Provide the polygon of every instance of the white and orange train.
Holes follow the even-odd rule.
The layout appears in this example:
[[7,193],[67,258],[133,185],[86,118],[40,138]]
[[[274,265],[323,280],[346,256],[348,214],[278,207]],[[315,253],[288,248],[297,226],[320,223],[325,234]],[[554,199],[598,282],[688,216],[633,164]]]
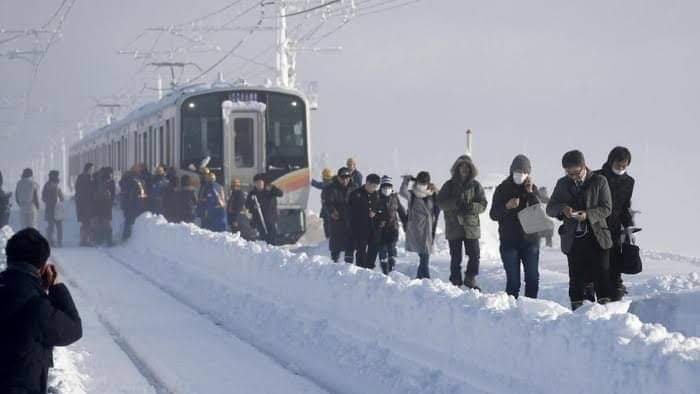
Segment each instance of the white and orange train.
[[255,174],[264,173],[269,180],[284,191],[284,196],[279,199],[279,232],[282,242],[295,242],[305,233],[310,180],[310,110],[308,100],[302,92],[292,89],[235,85],[218,83],[214,85],[195,85],[179,89],[160,100],[143,106],[123,118],[88,134],[81,140],[70,147],[69,174],[74,181],[85,163],[92,162],[96,167],[111,166],[119,176],[135,164],[142,163],[153,169],[158,163],[174,168],[181,174],[198,175],[190,169],[210,157],[208,168],[217,175],[217,181],[228,188],[232,179],[239,178],[245,188],[250,188]]

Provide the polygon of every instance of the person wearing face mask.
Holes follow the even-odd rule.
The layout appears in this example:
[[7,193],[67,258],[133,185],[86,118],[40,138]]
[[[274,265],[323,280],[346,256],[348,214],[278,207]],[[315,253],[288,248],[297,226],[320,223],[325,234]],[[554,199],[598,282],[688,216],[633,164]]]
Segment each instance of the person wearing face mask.
[[378,253],[377,234],[376,224],[379,207],[379,189],[381,178],[376,174],[371,174],[367,176],[364,186],[358,188],[351,193],[348,200],[350,224],[352,236],[354,243],[356,266],[374,270],[376,258]]
[[407,220],[404,226],[406,236],[405,251],[417,253],[419,257],[419,264],[417,272],[417,279],[430,278],[429,264],[430,256],[432,252],[440,209],[436,200],[437,188],[431,181],[430,174],[426,171],[420,171],[416,177],[404,176],[399,194],[408,201]]
[[324,188],[321,198],[330,220],[329,225],[329,246],[331,258],[334,262],[338,262],[342,251],[345,255],[345,262],[350,264],[354,262],[352,241],[349,222],[348,201],[348,196],[351,191],[350,188],[351,183],[350,172],[347,168],[343,167],[337,171],[337,175],[331,184]]
[[596,298],[586,294],[585,285],[593,278],[598,303],[604,304],[610,301],[609,251],[613,244],[607,220],[612,211],[612,198],[606,178],[589,170],[586,164],[584,156],[580,151],[575,150],[566,153],[561,160],[566,175],[558,180],[547,207],[547,214],[564,222],[559,229],[562,251],[567,256],[569,268],[569,294],[573,310],[583,305],[585,298],[594,303]]
[[[445,213],[446,236],[449,242],[451,259],[451,271],[450,280],[452,284],[458,287],[464,285],[468,288],[480,291],[476,278],[479,272],[480,258],[480,249],[479,240],[481,236],[480,220],[479,215],[487,210],[487,201],[483,187],[476,179],[478,172],[471,158],[467,154],[458,158],[451,169],[451,178],[443,186],[437,196],[437,200],[440,207]],[[462,278],[461,269],[463,254],[462,244],[464,247],[464,251],[469,259],[464,279]]]
[[495,190],[490,211],[491,220],[499,222],[500,253],[504,268],[506,272],[506,293],[518,299],[521,285],[521,263],[524,269],[525,289],[525,296],[529,298],[537,298],[539,285],[539,234],[525,234],[517,214],[528,206],[540,203],[538,191],[531,177],[531,161],[524,155],[519,155],[514,158],[510,168],[510,176],[503,181]]
[[393,183],[391,177],[384,175],[381,180],[380,192],[376,222],[378,237],[378,251],[382,273],[387,274],[393,271],[397,254],[397,249],[396,245],[399,237],[399,222],[406,224],[407,216],[406,211],[393,188]]
[[622,244],[624,236],[631,237],[631,229],[635,226],[631,208],[631,203],[635,180],[626,172],[631,162],[631,153],[627,148],[618,146],[612,149],[605,164],[595,173],[606,178],[610,188],[612,200],[612,212],[607,220],[613,243],[610,254],[610,279],[611,301],[620,301],[626,292],[621,273],[622,259]]

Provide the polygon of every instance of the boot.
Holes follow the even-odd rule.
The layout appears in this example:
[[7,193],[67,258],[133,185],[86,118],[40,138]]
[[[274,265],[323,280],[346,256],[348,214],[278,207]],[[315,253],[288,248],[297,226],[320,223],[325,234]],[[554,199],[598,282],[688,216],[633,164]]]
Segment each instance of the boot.
[[574,311],[583,305],[583,301],[571,301],[571,305],[572,311]]
[[389,273],[393,271],[394,269],[395,263],[395,259],[393,258],[389,258],[388,263],[388,271]]
[[477,291],[481,292],[481,288],[479,287],[477,282],[476,280],[476,276],[472,275],[467,275],[466,277],[465,275],[464,285],[469,289],[477,290]]
[[459,276],[450,276],[450,279],[449,279],[452,284],[457,287],[461,287],[463,285],[463,281],[462,280],[461,275]]
[[384,275],[388,275],[389,271],[390,273],[389,266],[388,262],[384,261],[380,261],[380,265],[383,273]]

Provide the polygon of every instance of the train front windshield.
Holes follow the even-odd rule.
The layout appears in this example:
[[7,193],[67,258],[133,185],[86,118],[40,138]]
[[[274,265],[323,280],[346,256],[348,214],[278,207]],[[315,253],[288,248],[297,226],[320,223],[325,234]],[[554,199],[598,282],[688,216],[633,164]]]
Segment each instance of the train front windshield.
[[220,105],[225,101],[238,99],[258,101],[266,104],[266,144],[267,172],[284,173],[308,167],[306,110],[304,101],[295,96],[281,93],[245,91],[246,92],[219,92],[193,97],[185,101],[182,108],[182,145],[181,166],[184,170],[191,164],[198,165],[206,156],[211,157],[209,167],[215,171],[223,167],[223,124]]

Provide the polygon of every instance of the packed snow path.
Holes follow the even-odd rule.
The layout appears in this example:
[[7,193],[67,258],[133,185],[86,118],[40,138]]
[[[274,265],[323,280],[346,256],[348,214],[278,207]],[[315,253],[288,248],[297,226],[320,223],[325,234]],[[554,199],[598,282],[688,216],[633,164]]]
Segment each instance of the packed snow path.
[[317,385],[291,372],[219,326],[207,316],[199,313],[171,296],[121,263],[108,257],[104,252],[96,249],[66,249],[54,251],[55,258],[69,284],[85,295],[97,312],[98,318],[157,393],[222,393],[227,392],[272,393],[317,393],[324,392]]

